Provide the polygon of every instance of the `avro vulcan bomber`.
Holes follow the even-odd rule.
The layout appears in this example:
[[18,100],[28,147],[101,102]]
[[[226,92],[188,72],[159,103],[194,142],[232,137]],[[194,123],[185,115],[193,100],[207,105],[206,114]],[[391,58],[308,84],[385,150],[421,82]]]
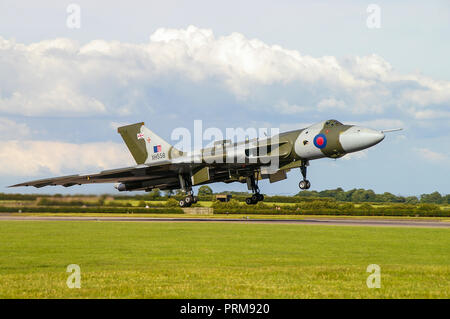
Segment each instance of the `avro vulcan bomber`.
[[339,158],[349,153],[356,152],[374,146],[383,140],[386,132],[395,131],[400,129],[379,131],[354,125],[345,125],[336,120],[327,120],[302,129],[281,133],[274,136],[232,143],[230,140],[216,141],[212,147],[186,152],[177,149],[168,143],[141,123],[119,127],[118,130],[136,162],[137,166],[108,170],[93,174],[74,175],[30,181],[11,186],[11,187],[26,186],[42,187],[52,185],[60,185],[67,187],[75,185],[99,183],[115,183],[115,188],[119,191],[133,191],[138,190],[151,191],[152,189],[169,190],[181,189],[187,195],[178,203],[184,208],[198,201],[192,190],[192,186],[221,182],[227,183],[238,182],[245,183],[252,192],[252,196],[246,199],[246,204],[254,204],[264,199],[258,186],[258,180],[267,179],[272,183],[286,179],[288,171],[299,168],[302,178],[299,184],[300,190],[309,189],[311,185],[307,177],[307,171],[310,161],[322,158]]

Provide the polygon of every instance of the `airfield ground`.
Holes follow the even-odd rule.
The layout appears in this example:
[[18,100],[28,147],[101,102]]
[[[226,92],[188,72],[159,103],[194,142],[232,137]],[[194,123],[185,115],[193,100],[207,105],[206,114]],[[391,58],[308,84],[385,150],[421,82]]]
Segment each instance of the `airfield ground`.
[[[0,298],[253,298],[450,298],[450,228],[441,228],[312,226],[293,224],[215,223],[173,223],[153,222],[149,223],[90,221],[4,221],[0,222]],[[69,289],[66,285],[67,276],[66,267],[70,264],[78,264],[81,268],[81,289]],[[381,288],[369,289],[365,282],[370,274],[365,271],[369,264],[378,264],[381,268]]]

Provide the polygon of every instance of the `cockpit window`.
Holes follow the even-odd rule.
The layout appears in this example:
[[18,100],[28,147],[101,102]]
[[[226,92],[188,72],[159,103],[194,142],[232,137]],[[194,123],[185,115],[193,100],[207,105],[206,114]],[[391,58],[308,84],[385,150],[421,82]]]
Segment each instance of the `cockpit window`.
[[336,120],[329,120],[324,123],[327,125],[332,126],[336,126],[343,125],[342,123]]

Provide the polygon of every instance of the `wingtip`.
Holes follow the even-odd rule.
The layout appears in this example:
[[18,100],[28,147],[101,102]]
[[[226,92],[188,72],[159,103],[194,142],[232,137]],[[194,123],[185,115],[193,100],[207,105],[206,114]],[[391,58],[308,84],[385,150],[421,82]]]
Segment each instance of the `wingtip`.
[[29,186],[27,185],[20,184],[17,184],[13,185],[7,186],[7,188],[10,188],[24,186]]

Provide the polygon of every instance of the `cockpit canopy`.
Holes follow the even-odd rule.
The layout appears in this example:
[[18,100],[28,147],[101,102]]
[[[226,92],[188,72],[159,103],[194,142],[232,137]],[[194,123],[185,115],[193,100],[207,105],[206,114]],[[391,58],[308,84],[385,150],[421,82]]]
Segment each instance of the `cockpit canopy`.
[[339,126],[343,125],[342,123],[336,120],[332,119],[328,120],[325,123],[326,126],[331,126],[331,127],[335,126]]

